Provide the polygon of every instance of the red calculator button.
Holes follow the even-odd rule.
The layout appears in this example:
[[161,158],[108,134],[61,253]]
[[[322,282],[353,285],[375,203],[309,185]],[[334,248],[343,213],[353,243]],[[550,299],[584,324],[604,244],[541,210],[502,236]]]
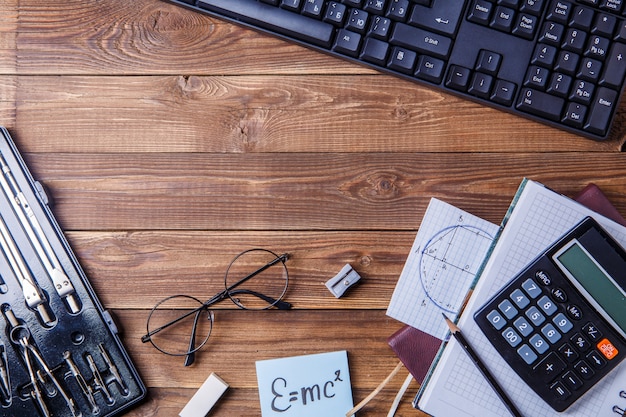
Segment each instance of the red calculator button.
[[597,345],[597,347],[604,356],[606,359],[610,360],[617,356],[618,352],[617,348],[611,343],[608,339],[604,338]]

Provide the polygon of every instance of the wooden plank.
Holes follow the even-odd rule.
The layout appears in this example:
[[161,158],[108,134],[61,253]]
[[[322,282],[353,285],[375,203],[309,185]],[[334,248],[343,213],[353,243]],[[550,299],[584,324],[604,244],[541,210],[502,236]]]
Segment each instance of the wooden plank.
[[36,178],[46,185],[55,204],[54,212],[65,230],[149,230],[153,229],[222,230],[414,230],[431,197],[439,197],[474,214],[496,223],[500,222],[522,178],[529,177],[568,195],[573,195],[590,182],[595,182],[606,191],[621,212],[626,212],[626,176],[622,155],[618,153],[547,153],[525,154],[494,153],[472,154],[459,153],[439,154],[282,154],[161,154],[29,154],[27,161]]
[[[369,231],[349,232],[239,232],[233,231],[223,232],[156,231],[152,232],[117,233],[67,232],[67,237],[97,294],[107,308],[149,309],[164,297],[182,292],[205,300],[224,288],[224,274],[231,259],[241,251],[255,247],[262,247],[281,253],[288,252],[290,257],[286,264],[290,275],[289,286],[285,299],[293,304],[293,309],[386,309],[397,280],[415,237],[415,232],[373,232]],[[349,291],[349,296],[338,301],[323,284],[340,271],[349,262],[361,276],[361,282]],[[217,305],[218,309],[236,309],[234,304],[227,300]]]
[[[167,409],[182,408],[195,388],[199,387],[209,373],[214,372],[228,382],[231,388],[214,415],[259,415],[259,407],[255,366],[257,360],[348,349],[351,380],[354,387],[358,387],[353,394],[356,402],[362,399],[378,385],[391,371],[398,361],[385,340],[402,324],[384,316],[384,312],[374,310],[364,311],[320,311],[313,315],[306,311],[272,312],[216,311],[216,323],[209,342],[196,356],[197,363],[190,367],[183,367],[180,358],[171,358],[159,353],[149,344],[142,344],[139,339],[145,330],[145,311],[116,311],[120,321],[125,324],[123,340],[135,362],[143,379],[151,387],[152,399],[129,415],[142,416],[148,410],[152,411],[167,399]],[[392,399],[407,374],[404,369],[363,413],[368,416],[381,415],[382,410],[388,410]],[[416,391],[416,383],[408,394],[405,403]],[[254,356],[250,356],[251,351],[257,352]]]
[[[0,14],[0,74],[8,74],[12,75],[16,73],[17,68],[16,49],[16,45],[18,18],[18,0],[0,0],[0,9],[3,11]],[[2,95],[0,98],[4,99],[6,96]]]
[[[285,77],[270,76],[222,77],[175,76],[98,77],[72,76],[57,77],[19,76],[15,135],[22,145],[22,152],[322,152],[500,152],[601,151],[618,152],[625,138],[617,123],[616,133],[622,139],[599,143],[496,110],[388,76],[376,75],[325,76],[311,75]],[[625,100],[619,118],[626,108]]]
[[[148,0],[89,2],[74,0],[55,2],[40,0],[19,1],[19,67],[22,74],[122,74],[127,75],[150,74],[304,74],[373,73],[373,71],[292,44],[267,35],[261,36],[256,32],[179,7],[166,1]],[[67,18],[70,10],[72,18]]]

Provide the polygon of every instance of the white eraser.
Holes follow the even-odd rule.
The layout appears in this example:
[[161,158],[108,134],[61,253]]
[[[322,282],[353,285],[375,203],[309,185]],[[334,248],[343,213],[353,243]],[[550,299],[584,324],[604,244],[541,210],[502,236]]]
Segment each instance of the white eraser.
[[227,389],[229,385],[212,372],[210,375],[179,414],[179,417],[202,417],[206,416],[221,397]]

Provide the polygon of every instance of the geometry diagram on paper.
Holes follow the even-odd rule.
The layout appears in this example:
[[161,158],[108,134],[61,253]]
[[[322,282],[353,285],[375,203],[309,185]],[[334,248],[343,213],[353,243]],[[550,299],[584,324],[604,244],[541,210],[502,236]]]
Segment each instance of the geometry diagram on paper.
[[427,208],[387,309],[388,315],[442,340],[449,330],[440,313],[444,312],[451,319],[455,319],[460,310],[481,265],[499,228],[498,226],[475,216],[440,200],[432,198]]
[[[469,225],[458,224],[446,227],[430,237],[425,245],[419,252],[419,279],[427,299],[442,310],[453,315],[458,313],[467,295],[468,290],[475,277],[483,258],[476,259],[475,253],[485,253],[493,240],[493,236],[486,231],[477,227]],[[428,300],[422,300],[422,304],[427,304]],[[469,248],[467,242],[472,243]],[[458,220],[462,222],[462,217]]]

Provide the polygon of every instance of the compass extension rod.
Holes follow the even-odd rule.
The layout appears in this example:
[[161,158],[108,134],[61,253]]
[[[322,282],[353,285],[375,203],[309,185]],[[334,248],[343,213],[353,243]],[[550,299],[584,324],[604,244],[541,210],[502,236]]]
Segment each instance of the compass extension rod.
[[0,178],[0,184],[11,203],[18,217],[53,283],[55,289],[59,297],[66,299],[70,312],[75,313],[80,312],[80,307],[75,296],[75,290],[70,280],[64,271],[30,205],[18,185],[14,177],[3,156],[0,153],[0,163],[3,174]]
[[46,299],[36,281],[32,276],[21,255],[2,217],[0,215],[0,245],[11,267],[21,286],[26,303],[31,309],[36,309],[45,324],[51,324],[53,320],[46,309],[45,304]]

